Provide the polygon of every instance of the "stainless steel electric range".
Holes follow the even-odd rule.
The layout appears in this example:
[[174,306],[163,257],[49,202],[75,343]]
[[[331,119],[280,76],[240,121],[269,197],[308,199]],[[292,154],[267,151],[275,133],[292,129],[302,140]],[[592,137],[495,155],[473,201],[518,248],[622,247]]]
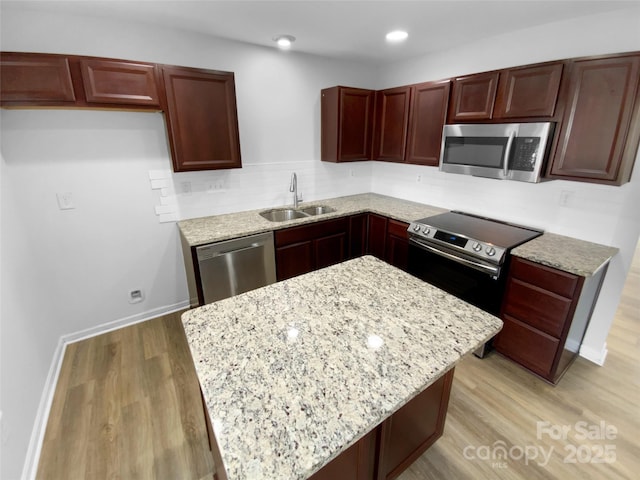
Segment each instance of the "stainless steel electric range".
[[418,277],[494,315],[499,315],[500,307],[503,298],[511,249],[541,235],[542,231],[527,227],[458,211],[452,211],[412,222],[408,229],[410,247],[409,252],[409,272]]

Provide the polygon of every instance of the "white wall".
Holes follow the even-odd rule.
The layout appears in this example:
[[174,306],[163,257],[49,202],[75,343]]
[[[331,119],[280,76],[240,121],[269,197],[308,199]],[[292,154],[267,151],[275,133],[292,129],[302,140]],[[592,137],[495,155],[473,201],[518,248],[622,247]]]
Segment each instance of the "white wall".
[[[306,200],[365,192],[371,190],[371,163],[332,165],[319,162],[319,89],[339,84],[367,85],[374,70],[355,64],[249,46],[194,34],[124,23],[10,11],[2,11],[1,50],[81,54],[235,71],[243,169],[221,172],[172,174],[163,116],[159,113],[69,110],[4,110],[0,111],[2,166],[2,273],[1,348],[2,478],[19,478],[45,382],[56,372],[50,370],[61,337],[108,323],[142,319],[189,303],[176,223],[162,223],[154,208],[162,202],[175,206],[177,217],[183,218],[290,203],[289,180],[293,170],[299,173],[299,189]],[[149,174],[165,171],[169,179],[165,192],[151,188]],[[76,209],[58,210],[56,193],[72,192]],[[146,293],[143,303],[129,304],[128,291],[140,288]],[[183,182],[191,182],[191,195],[181,194]]]
[[[621,252],[612,261],[581,351],[582,355],[596,362],[602,362],[606,353],[606,340],[640,234],[640,217],[636,208],[640,203],[640,169],[637,165],[631,182],[621,187],[616,187],[556,180],[538,184],[524,184],[441,173],[434,167],[423,167],[374,162],[372,189],[377,192],[445,207],[474,212],[542,228],[547,231],[617,247]],[[476,42],[470,45],[408,61],[396,63],[379,71],[377,88],[384,88],[551,60],[640,50],[640,6],[629,9],[550,24]],[[561,195],[569,195],[565,205],[561,200]],[[421,183],[415,182],[420,173]]]

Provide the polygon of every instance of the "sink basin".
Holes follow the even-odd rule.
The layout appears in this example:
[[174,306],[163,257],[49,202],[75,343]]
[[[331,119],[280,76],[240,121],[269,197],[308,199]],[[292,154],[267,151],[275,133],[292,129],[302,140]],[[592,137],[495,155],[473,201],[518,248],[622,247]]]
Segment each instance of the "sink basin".
[[335,209],[327,206],[320,205],[318,206],[311,206],[299,209],[287,208],[273,209],[261,212],[260,213],[261,216],[266,219],[273,222],[280,222],[312,216],[335,212]]
[[301,209],[301,211],[309,215],[317,215],[334,212],[336,211],[334,208],[326,206],[320,205],[318,206],[311,206]]
[[303,218],[308,217],[308,215],[299,210],[291,209],[272,209],[260,213],[261,216],[266,219],[273,222],[280,222],[299,218]]

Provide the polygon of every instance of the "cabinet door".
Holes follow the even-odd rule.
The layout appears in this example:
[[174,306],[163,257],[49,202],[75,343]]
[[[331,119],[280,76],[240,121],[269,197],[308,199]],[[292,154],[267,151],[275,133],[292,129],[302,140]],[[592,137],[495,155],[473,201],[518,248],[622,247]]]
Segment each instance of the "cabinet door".
[[545,65],[509,69],[501,73],[497,99],[494,114],[494,118],[541,117],[553,117],[555,110],[564,63],[558,62]]
[[374,151],[374,160],[404,162],[408,127],[411,88],[407,86],[377,91],[376,96],[376,117]]
[[156,65],[118,61],[112,61],[97,59],[82,59],[80,63],[86,97],[88,103],[128,104],[137,105],[160,106],[160,102],[156,79]]
[[406,271],[408,270],[408,258],[409,248],[408,233],[407,231],[409,224],[390,219],[388,221],[387,228],[386,251],[385,258],[388,263]]
[[638,92],[640,56],[623,56],[612,58],[576,61],[571,65],[569,89],[567,96],[567,105],[560,129],[557,147],[548,172],[548,177],[619,185],[629,181],[638,146],[638,139],[640,135],[640,120]]
[[450,89],[450,80],[440,82],[430,82],[412,86],[406,158],[407,163],[435,166],[439,164],[443,127],[446,119]]
[[407,468],[439,438],[443,432],[454,372],[453,368],[382,423],[380,431],[380,447],[377,480],[394,479]]
[[349,258],[355,258],[364,255],[367,250],[367,222],[368,214],[358,214],[350,217],[349,222],[349,240],[350,244],[349,249]]
[[371,159],[371,153],[375,92],[371,90],[345,87],[338,86],[322,90],[321,95],[321,160],[331,162],[363,161]]
[[440,150],[442,142],[442,130],[447,118],[447,107],[449,103],[449,92],[451,88],[451,82],[447,80],[443,82],[435,82],[423,83],[411,86],[411,109],[409,113],[409,130],[407,140],[407,152],[406,157],[407,163],[414,163],[420,165],[429,165],[437,167],[440,162]]
[[497,90],[499,72],[491,72],[489,73],[477,74],[465,77],[455,78],[453,86],[452,103],[449,115],[449,123],[462,122],[472,120],[480,120],[491,119],[493,111]]
[[346,260],[347,244],[347,232],[341,232],[339,233],[319,238],[314,241],[315,270],[342,262]]
[[369,214],[368,223],[368,253],[382,260],[385,260],[386,255],[386,242],[387,218],[376,214]]
[[376,457],[376,446],[378,429],[376,428],[361,439],[355,444],[343,452],[307,480],[372,480],[374,477],[374,473]]
[[5,105],[60,105],[68,104],[73,105],[76,100],[68,57],[57,55],[12,53],[4,52],[0,56],[0,104]]
[[166,97],[166,119],[169,135],[174,171],[179,172],[184,171],[241,168],[241,163],[234,79],[233,73],[178,67],[162,66]]
[[306,273],[314,270],[314,253],[312,241],[305,241],[276,248],[276,272],[277,280],[280,281]]

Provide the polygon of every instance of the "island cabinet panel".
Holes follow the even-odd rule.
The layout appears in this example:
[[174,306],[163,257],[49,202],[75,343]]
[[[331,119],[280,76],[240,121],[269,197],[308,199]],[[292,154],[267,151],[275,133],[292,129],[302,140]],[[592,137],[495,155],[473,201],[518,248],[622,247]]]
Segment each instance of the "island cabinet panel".
[[443,126],[446,120],[451,81],[447,81],[422,83],[411,87],[411,105],[409,117],[409,125],[405,158],[407,163],[434,166],[438,166],[441,146]]
[[41,54],[2,52],[0,56],[0,101],[3,106],[19,105],[30,106],[47,106],[68,104],[73,105],[76,101],[69,60],[66,56]]
[[321,90],[321,160],[329,162],[342,162],[371,160],[372,154],[372,141],[374,118],[375,91],[364,89],[337,86]]
[[373,160],[404,162],[405,158],[407,135],[408,131],[410,100],[411,88],[407,86],[377,91],[375,105],[376,115]]
[[347,260],[347,254],[349,250],[349,218],[344,217],[338,219],[325,221],[283,229],[275,232],[274,236],[276,256],[276,276],[279,281]]
[[578,353],[599,293],[608,263],[591,276],[587,278],[536,263],[517,257],[513,257],[509,271],[506,288],[500,315],[505,327],[495,337],[493,345],[498,352],[518,363],[551,383],[556,384]]
[[179,172],[185,171],[240,168],[241,162],[234,78],[233,73],[164,65],[162,69],[166,98],[166,119],[172,156],[174,171]]
[[157,78],[157,67],[153,64],[149,64],[120,61],[113,61],[101,59],[81,59],[80,64],[87,103],[129,104],[161,107]]
[[566,106],[558,135],[557,146],[547,172],[547,177],[619,185],[629,181],[638,148],[640,136],[640,54],[573,61],[570,66]]
[[342,453],[316,473],[309,478],[309,480],[373,480],[374,478],[376,455],[376,446],[378,434],[378,429],[375,429]]
[[390,480],[396,478],[433,444],[443,433],[453,377],[455,369],[452,369],[381,424],[380,431],[380,449],[378,459],[377,480]]
[[449,115],[449,123],[464,122],[474,120],[487,120],[492,118],[498,83],[499,76],[499,72],[490,72],[455,78],[453,85],[452,100]]
[[500,73],[499,87],[494,112],[494,118],[543,117],[554,117],[564,65],[561,61],[548,64],[508,69]]

